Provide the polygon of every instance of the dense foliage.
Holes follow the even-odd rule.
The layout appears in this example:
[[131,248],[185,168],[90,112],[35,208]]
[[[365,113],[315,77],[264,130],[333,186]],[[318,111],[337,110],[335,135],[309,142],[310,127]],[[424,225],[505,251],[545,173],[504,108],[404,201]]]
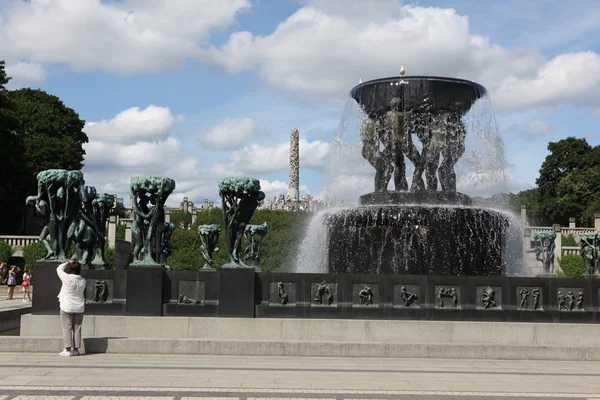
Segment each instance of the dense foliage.
[[23,257],[25,261],[25,268],[30,268],[33,272],[33,268],[36,262],[46,256],[47,252],[42,243],[38,242],[24,246],[23,251]]
[[80,170],[83,165],[84,154],[83,145],[89,141],[83,130],[85,123],[74,110],[64,105],[60,99],[41,90],[34,90],[28,88],[10,91],[5,87],[11,78],[6,75],[4,61],[0,61],[0,158],[2,165],[0,172],[0,209],[11,210],[11,212],[0,213],[0,233],[9,234],[20,233],[23,217],[25,197],[36,193],[36,174],[42,170],[52,168]]
[[8,262],[8,259],[11,257],[12,253],[12,247],[7,243],[3,241],[0,241],[0,263],[4,262]]
[[564,246],[579,246],[575,238],[572,234],[567,234],[569,235],[561,235],[561,245]]
[[518,213],[522,205],[526,205],[529,219],[533,225],[549,225],[556,223],[567,226],[569,217],[575,217],[579,226],[593,226],[594,214],[600,211],[600,146],[591,147],[585,138],[568,137],[557,142],[550,142],[548,146],[549,154],[542,164],[535,188],[512,195],[512,204]]
[[[249,223],[257,225],[267,222],[270,231],[263,240],[261,250],[260,268],[264,271],[277,271],[291,270],[295,262],[298,246],[301,241],[307,225],[312,214],[269,210],[257,210]],[[196,221],[189,230],[180,230],[177,224],[172,237],[173,252],[166,262],[173,270],[195,270],[201,268],[205,263],[200,251],[200,240],[197,232],[199,225],[218,224],[222,230],[219,240],[219,251],[214,254],[215,264],[217,268],[226,263],[224,227],[222,210],[217,208],[199,212]]]
[[190,213],[189,212],[185,212],[181,210],[176,210],[171,212],[171,218],[170,222],[174,224],[176,228],[179,228],[182,221],[186,227],[190,227],[192,218]]
[[581,276],[585,271],[583,259],[580,255],[569,254],[567,255],[563,255],[558,261],[560,266],[563,271],[563,275],[560,277],[571,278],[577,278]]

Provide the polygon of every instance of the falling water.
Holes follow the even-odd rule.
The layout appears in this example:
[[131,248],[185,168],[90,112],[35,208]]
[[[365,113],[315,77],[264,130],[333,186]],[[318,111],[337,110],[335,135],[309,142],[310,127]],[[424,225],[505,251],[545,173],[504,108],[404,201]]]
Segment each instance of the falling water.
[[327,273],[328,269],[327,265],[328,257],[328,227],[325,223],[325,217],[332,209],[317,212],[312,218],[307,228],[303,239],[300,245],[295,265],[294,272],[301,273]]
[[[362,155],[361,128],[368,118],[356,101],[350,96],[344,108],[341,119],[332,141],[332,150],[323,191],[328,198],[344,201],[345,208],[318,212],[312,219],[300,248],[295,268],[295,272],[327,272],[331,267],[329,236],[333,228],[333,223],[347,227],[349,237],[359,236],[357,246],[364,250],[369,249],[369,255],[374,265],[394,265],[394,269],[403,268],[401,263],[406,262],[406,255],[415,249],[406,244],[414,242],[413,234],[406,230],[392,232],[391,227],[383,230],[377,240],[390,244],[377,251],[369,241],[374,239],[361,230],[361,225],[345,224],[343,215],[353,215],[360,210],[367,212],[363,207],[353,208],[360,196],[373,190],[374,169]],[[509,177],[502,138],[498,134],[490,97],[486,94],[477,100],[461,120],[466,130],[465,151],[455,166],[457,181],[457,191],[473,196],[488,197],[495,194],[507,191]],[[509,276],[529,275],[528,271],[521,271],[523,227],[516,215],[495,201],[492,206],[481,204],[460,209],[471,209],[475,219],[471,219],[472,227],[466,227],[465,232],[475,228],[477,235],[496,234],[500,232],[490,232],[490,228],[499,229],[495,222],[488,226],[482,225],[485,218],[503,223],[504,243],[502,247],[502,258],[505,262],[504,273]],[[446,220],[445,225],[452,226],[452,207],[438,205],[433,219]],[[469,234],[465,233],[467,240],[458,246],[467,255],[469,246],[477,246],[477,240],[469,239]],[[414,167],[405,156],[407,179],[410,187]],[[442,131],[449,129],[448,121],[436,120]],[[422,148],[418,139],[413,133],[413,141],[421,153]],[[397,207],[403,212],[412,205],[403,204]],[[392,178],[387,190],[394,190]],[[405,259],[395,260],[399,253]],[[372,207],[372,213],[379,207]],[[425,207],[420,204],[413,207]]]

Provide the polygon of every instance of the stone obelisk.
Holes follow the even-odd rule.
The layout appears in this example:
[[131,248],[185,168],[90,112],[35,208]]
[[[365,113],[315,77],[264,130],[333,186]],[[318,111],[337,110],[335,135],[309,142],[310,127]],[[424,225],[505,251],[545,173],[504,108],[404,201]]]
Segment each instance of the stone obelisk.
[[290,136],[290,149],[289,172],[289,185],[288,196],[291,201],[299,201],[299,132],[297,128],[292,128]]

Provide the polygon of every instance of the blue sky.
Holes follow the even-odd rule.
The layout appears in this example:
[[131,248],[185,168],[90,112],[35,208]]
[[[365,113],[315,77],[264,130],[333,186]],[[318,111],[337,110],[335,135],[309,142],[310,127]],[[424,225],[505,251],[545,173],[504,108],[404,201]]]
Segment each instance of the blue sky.
[[86,131],[90,137],[84,171],[88,185],[127,198],[129,177],[140,174],[157,174],[175,178],[179,186],[169,202],[174,205],[185,195],[199,204],[205,198],[216,200],[216,180],[230,174],[259,177],[268,196],[287,192],[287,143],[291,128],[297,126],[301,137],[301,192],[318,196],[333,195],[349,200],[372,190],[371,170],[344,167],[331,172],[332,140],[347,103],[347,92],[361,79],[396,75],[402,64],[410,75],[445,75],[475,80],[489,89],[498,130],[504,142],[506,163],[490,163],[459,178],[459,190],[472,194],[481,194],[480,181],[494,182],[495,190],[519,190],[533,186],[548,142],[570,136],[586,137],[591,144],[599,145],[600,99],[600,8],[594,0],[578,0],[576,8],[559,1],[463,0],[403,2],[392,0],[198,0],[194,1],[142,0],[103,1],[95,0],[7,0],[0,2],[0,53],[6,57],[8,74],[14,77],[12,87],[38,87],[61,98],[87,121]]

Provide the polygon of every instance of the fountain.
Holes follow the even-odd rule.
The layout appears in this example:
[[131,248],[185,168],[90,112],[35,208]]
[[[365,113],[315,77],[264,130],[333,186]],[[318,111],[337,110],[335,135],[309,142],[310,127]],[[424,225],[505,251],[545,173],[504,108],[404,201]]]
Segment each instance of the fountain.
[[[328,273],[347,273],[479,276],[504,276],[506,272],[506,231],[509,224],[508,217],[501,212],[472,206],[472,201],[467,195],[457,192],[456,164],[465,152],[466,129],[463,119],[475,102],[487,93],[485,87],[470,81],[452,78],[419,76],[405,77],[401,69],[401,76],[361,82],[351,90],[350,96],[360,107],[365,116],[361,122],[359,130],[362,157],[375,169],[374,192],[360,196],[358,207],[332,211],[323,216],[328,229]],[[407,161],[412,164],[412,176],[407,176]],[[393,177],[394,190],[387,189]]]

